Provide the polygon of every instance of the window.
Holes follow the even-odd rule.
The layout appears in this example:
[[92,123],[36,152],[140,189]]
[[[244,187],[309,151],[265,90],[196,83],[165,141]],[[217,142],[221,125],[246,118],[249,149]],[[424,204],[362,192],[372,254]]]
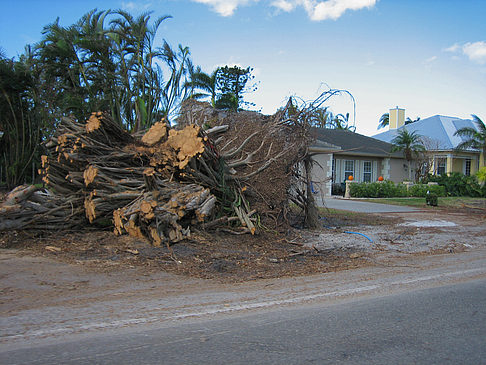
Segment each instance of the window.
[[363,166],[363,182],[371,182],[372,176],[372,162],[370,161],[364,161]]
[[471,172],[471,159],[467,159],[465,160],[464,169],[464,175],[469,176],[470,176]]
[[445,175],[446,171],[447,158],[439,158],[437,161],[437,165],[436,174],[439,175]]
[[345,160],[344,177],[345,180],[348,180],[349,176],[353,176],[354,178],[354,160]]

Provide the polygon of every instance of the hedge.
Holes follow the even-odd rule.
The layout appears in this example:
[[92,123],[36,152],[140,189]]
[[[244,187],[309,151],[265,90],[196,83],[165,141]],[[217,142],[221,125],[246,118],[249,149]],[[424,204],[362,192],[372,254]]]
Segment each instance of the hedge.
[[352,183],[350,186],[350,194],[352,197],[375,198],[407,197],[426,197],[428,192],[437,196],[446,196],[446,191],[444,186],[436,185],[418,184],[412,185],[407,191],[407,187],[403,184],[396,184],[390,181],[382,181],[384,182],[361,183]]

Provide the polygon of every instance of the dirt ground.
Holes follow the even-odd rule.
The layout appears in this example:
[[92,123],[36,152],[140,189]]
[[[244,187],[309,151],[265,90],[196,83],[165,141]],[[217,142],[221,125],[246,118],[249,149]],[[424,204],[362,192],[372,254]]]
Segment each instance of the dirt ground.
[[[267,232],[258,236],[235,236],[219,233],[194,232],[192,238],[168,247],[156,248],[127,236],[116,237],[110,232],[59,232],[52,234],[41,232],[2,232],[0,236],[0,346],[30,346],[30,341],[54,340],[67,334],[78,334],[140,324],[147,325],[169,319],[185,318],[192,313],[206,313],[240,307],[238,303],[259,303],[263,300],[279,302],[279,297],[291,302],[293,297],[311,297],[330,281],[340,282],[349,275],[357,280],[371,280],[374,276],[373,272],[390,273],[396,270],[413,270],[426,260],[454,260],[470,253],[486,253],[486,214],[484,209],[446,210],[442,208],[429,208],[419,212],[381,215],[330,212],[322,218],[323,228],[315,231],[291,229],[284,235]],[[329,273],[324,281],[321,273]]]
[[256,279],[286,277],[314,274],[374,265],[380,260],[402,255],[417,255],[458,252],[486,245],[486,211],[482,208],[468,208],[458,209],[427,208],[420,212],[380,215],[376,214],[328,213],[322,218],[323,228],[315,231],[291,229],[284,235],[268,231],[256,236],[245,235],[235,236],[223,233],[194,232],[191,237],[170,247],[154,247],[145,242],[126,236],[117,237],[110,231],[72,232],[3,232],[0,236],[0,247],[3,252],[10,252],[21,257],[44,257],[86,269],[93,272],[113,272],[124,269],[136,268],[143,273],[163,272],[198,278],[211,279],[221,282],[242,282]]

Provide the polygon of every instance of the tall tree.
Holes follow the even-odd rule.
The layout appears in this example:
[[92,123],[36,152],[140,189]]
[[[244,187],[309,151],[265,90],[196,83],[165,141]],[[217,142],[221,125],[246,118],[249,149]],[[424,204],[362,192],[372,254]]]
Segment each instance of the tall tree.
[[195,92],[190,96],[196,99],[200,99],[209,98],[211,104],[214,108],[215,106],[218,88],[217,77],[220,68],[216,68],[210,75],[200,70],[197,71],[192,74],[188,83],[188,86],[196,90],[199,90],[199,92]]
[[136,17],[123,10],[119,10],[115,13],[121,16],[111,21],[112,29],[111,35],[117,46],[117,57],[120,67],[120,74],[123,81],[124,91],[123,99],[124,103],[124,115],[128,128],[136,131],[153,123],[155,115],[159,114],[160,100],[163,89],[161,72],[154,64],[155,60],[162,57],[166,60],[174,60],[173,55],[164,54],[167,50],[154,48],[154,41],[158,30],[162,22],[171,17],[167,15],[159,17],[150,25],[150,12],[143,13]]
[[255,91],[257,87],[256,84],[249,84],[249,82],[255,78],[252,74],[253,69],[250,66],[245,69],[238,66],[229,67],[228,65],[223,67],[219,68],[217,75],[217,86],[220,93],[216,102],[216,107],[237,110],[244,105],[251,105],[251,103],[245,102],[243,99],[243,94],[250,92]]
[[484,166],[486,163],[486,126],[484,122],[476,115],[472,115],[476,128],[469,127],[465,127],[458,130],[453,134],[465,138],[465,140],[458,145],[457,149],[461,150],[468,149],[476,149],[482,152],[483,160],[482,165]]
[[408,174],[409,180],[412,180],[411,168],[411,164],[414,159],[419,151],[424,151],[425,149],[420,136],[414,131],[410,132],[405,128],[399,129],[397,136],[390,142],[393,144],[392,148],[392,152],[403,151],[406,160],[408,164]]
[[309,113],[309,124],[314,127],[321,128],[333,128],[333,121],[334,117],[332,113],[327,106],[325,107],[321,107],[311,111],[311,113]]
[[346,115],[342,114],[336,114],[332,120],[334,130],[335,129],[347,130],[355,132],[356,128],[355,126],[351,125],[350,124],[349,117],[349,113],[346,113]]
[[379,120],[378,129],[385,128],[383,127],[389,126],[389,113],[384,113],[380,118]]
[[35,87],[36,81],[32,71],[24,62],[10,60],[0,57],[0,123],[3,134],[0,145],[0,167],[7,186],[10,189],[24,182],[31,174],[32,169],[36,170],[35,162],[39,155],[40,144],[45,117],[42,113]]
[[162,97],[161,112],[169,121],[175,112],[175,111],[182,101],[189,97],[190,93],[188,88],[189,82],[189,69],[193,68],[193,66],[189,56],[190,56],[189,48],[179,44],[178,48],[176,52],[170,47],[168,43],[164,41],[163,52],[162,56],[168,68],[169,77],[165,84],[165,86],[162,90]]

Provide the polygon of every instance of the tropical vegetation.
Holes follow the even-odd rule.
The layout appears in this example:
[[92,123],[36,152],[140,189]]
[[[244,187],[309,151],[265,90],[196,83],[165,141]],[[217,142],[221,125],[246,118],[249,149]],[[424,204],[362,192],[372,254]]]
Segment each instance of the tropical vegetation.
[[484,122],[476,115],[472,115],[473,121],[476,125],[476,129],[471,127],[465,127],[457,130],[454,134],[463,138],[464,140],[457,147],[458,150],[475,149],[481,151],[483,158],[483,164],[486,157],[486,126]]
[[199,98],[206,94],[214,106],[236,110],[251,105],[244,100],[245,94],[254,90],[252,68],[228,67],[219,68],[205,80],[200,67],[193,65],[189,48],[180,44],[174,48],[166,40],[158,41],[161,25],[172,17],[168,15],[153,18],[149,12],[134,16],[122,10],[112,11],[92,10],[70,26],[62,26],[59,19],[44,27],[40,42],[32,46],[27,46],[23,55],[17,60],[7,58],[0,51],[0,128],[3,135],[0,140],[0,182],[6,182],[7,187],[11,188],[27,180],[33,180],[40,160],[42,142],[48,140],[61,117],[72,116],[79,120],[85,120],[92,112],[99,111],[107,112],[121,126],[131,132],[142,131],[163,118],[168,124],[175,121],[181,102],[188,98]]
[[403,184],[396,184],[390,181],[382,181],[384,182],[360,183],[354,183],[350,185],[350,194],[352,197],[369,198],[379,198],[402,197],[425,197],[429,194],[433,194],[437,196],[446,196],[446,187],[439,185],[416,184],[408,188]]
[[385,128],[383,127],[389,126],[389,113],[385,113],[380,117],[379,122],[378,129]]
[[420,136],[414,131],[410,132],[405,128],[399,129],[397,136],[390,142],[393,144],[392,148],[392,152],[403,151],[408,167],[408,176],[409,180],[412,180],[411,165],[412,161],[417,157],[418,153],[425,150],[425,148],[423,144]]

